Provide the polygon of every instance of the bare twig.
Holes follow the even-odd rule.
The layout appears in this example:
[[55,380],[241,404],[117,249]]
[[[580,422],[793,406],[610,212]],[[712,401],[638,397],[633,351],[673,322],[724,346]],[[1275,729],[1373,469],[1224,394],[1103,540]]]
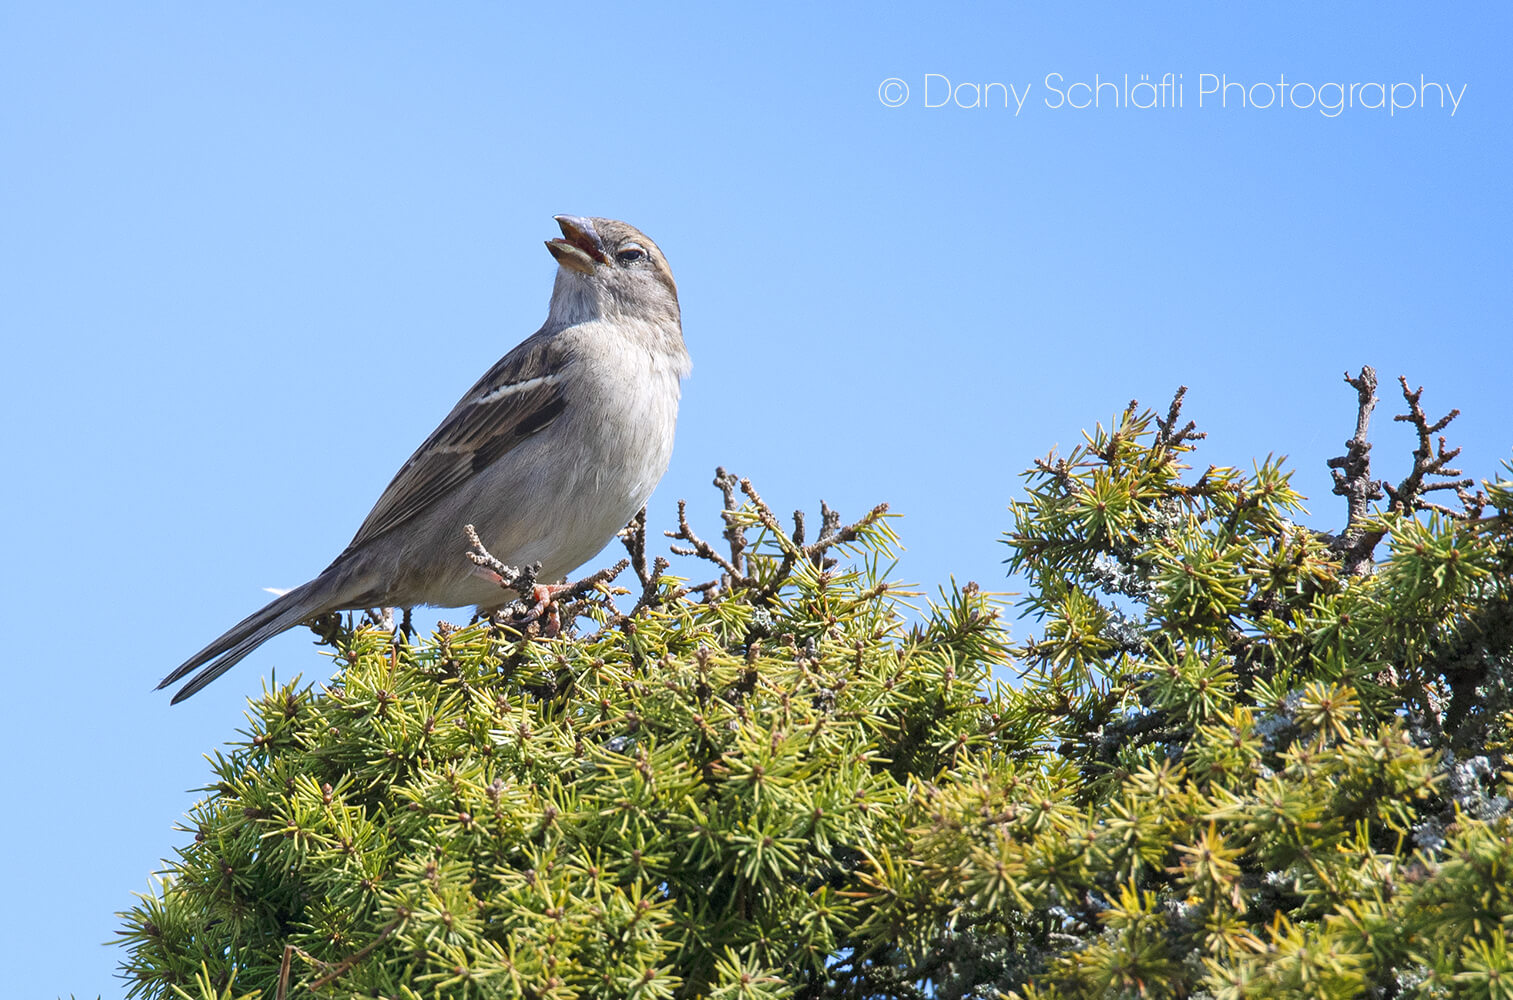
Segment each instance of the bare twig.
[[528,593],[536,586],[536,577],[541,567],[540,562],[524,567],[510,567],[489,553],[481,541],[473,524],[468,524],[463,528],[471,549],[465,554],[474,564],[495,574],[501,587],[522,594]]
[[1188,386],[1182,385],[1177,390],[1169,407],[1167,417],[1163,420],[1160,416],[1155,417],[1158,430],[1155,442],[1156,446],[1174,450],[1189,441],[1201,440],[1207,437],[1206,432],[1197,431],[1195,421],[1191,420],[1181,427],[1177,426],[1184,397],[1188,390]]
[[[1358,407],[1356,433],[1346,444],[1346,454],[1328,461],[1335,484],[1333,492],[1348,499],[1347,527],[1331,544],[1342,554],[1345,572],[1358,575],[1369,573],[1373,552],[1386,533],[1382,527],[1370,526],[1372,502],[1387,497],[1389,512],[1409,516],[1424,510],[1467,522],[1479,519],[1488,500],[1482,491],[1470,492],[1475,481],[1449,465],[1462,449],[1447,449],[1444,435],[1434,438],[1460,414],[1456,408],[1432,423],[1420,405],[1423,389],[1412,390],[1404,376],[1397,378],[1409,412],[1393,416],[1395,421],[1413,424],[1417,438],[1411,471],[1396,485],[1371,478],[1368,433],[1370,417],[1376,403],[1377,377],[1371,366],[1364,366],[1359,377],[1344,376],[1346,381],[1357,391]],[[1426,493],[1452,490],[1462,505],[1460,511],[1425,498]]]
[[[611,614],[618,614],[610,598],[610,593],[630,593],[623,588],[613,588],[612,592],[607,586],[631,564],[629,559],[622,559],[612,566],[598,571],[555,591],[547,604],[560,608],[560,619],[570,624],[597,606],[607,609]],[[515,621],[506,622],[513,627],[523,624],[529,624],[539,619],[544,608],[538,605],[524,609],[524,614]]]
[[[711,580],[699,584],[679,586],[663,597],[657,593],[656,579],[652,584],[646,588],[627,618],[633,617],[644,608],[666,606],[673,604],[692,594],[699,594],[706,602],[714,599],[720,593],[721,585],[720,580]],[[659,556],[656,561],[664,571],[668,565],[667,560]]]
[[739,481],[740,488],[754,507],[759,521],[765,528],[776,533],[782,541],[792,541],[783,531],[772,509],[757,492],[749,479],[742,477]]
[[644,505],[629,523],[619,532],[618,536],[628,551],[632,567],[643,586],[649,586],[658,574],[648,569],[645,552],[647,511]]
[[1071,473],[1072,466],[1066,458],[1056,456],[1054,450],[1043,458],[1035,458],[1032,463],[1040,472],[1054,481],[1055,485],[1064,492],[1069,493],[1077,489],[1077,484]]
[[[724,503],[722,514],[726,522],[725,536],[731,548],[728,557],[698,535],[688,522],[686,501],[679,500],[679,523],[677,531],[664,532],[668,537],[688,544],[670,546],[674,554],[694,556],[716,565],[721,571],[720,579],[677,589],[671,596],[657,600],[651,590],[636,609],[698,593],[711,600],[721,589],[756,588],[759,601],[772,597],[789,578],[793,568],[801,559],[822,570],[834,564],[824,556],[832,548],[852,541],[887,513],[887,504],[880,505],[852,524],[843,526],[840,514],[821,502],[821,528],[817,539],[806,543],[807,523],[803,511],[794,511],[792,534],[785,531],[775,513],[747,479],[735,477],[722,467],[716,470],[714,485],[721,490]],[[784,555],[767,580],[759,581],[749,571],[747,528],[754,513],[756,522],[771,534]],[[742,513],[742,495],[749,506],[751,513]]]
[[[694,532],[687,519],[687,502],[681,498],[678,502],[678,518],[679,526],[676,532],[667,531],[663,533],[669,538],[689,542],[691,547],[677,546],[670,546],[671,551],[680,555],[693,555],[716,564],[733,583],[745,580],[745,576],[737,567],[734,561],[725,557]],[[730,532],[727,528],[726,536],[730,537]]]
[[654,559],[653,565],[647,576],[643,578],[643,591],[628,616],[633,617],[644,608],[656,606],[662,603],[658,595],[658,586],[661,576],[671,564],[665,557],[659,556]]
[[621,559],[613,565],[567,585],[565,590],[559,592],[559,599],[573,599],[588,595],[611,582],[630,565],[630,559]]
[[1355,435],[1346,442],[1346,455],[1327,460],[1334,482],[1333,493],[1347,498],[1348,511],[1346,528],[1333,544],[1342,555],[1343,567],[1347,574],[1362,575],[1370,571],[1372,553],[1384,534],[1380,529],[1367,529],[1366,524],[1371,515],[1370,503],[1383,497],[1380,483],[1371,478],[1369,454],[1372,446],[1368,438],[1370,418],[1376,404],[1377,377],[1373,368],[1364,365],[1359,376],[1353,378],[1347,371],[1343,379],[1357,391],[1358,407]]
[[718,581],[707,581],[700,584],[681,587],[671,595],[670,599],[676,600],[691,594],[700,594],[706,601],[712,600],[719,595],[720,586]]
[[853,524],[843,526],[840,514],[821,501],[822,528],[814,542],[805,545],[800,543],[804,530],[804,517],[796,511],[794,536],[786,535],[770,507],[757,492],[749,480],[744,478],[739,481],[741,489],[755,509],[759,522],[773,534],[785,554],[772,578],[760,587],[763,596],[773,596],[790,575],[794,564],[801,559],[822,570],[834,564],[834,560],[827,560],[824,555],[831,548],[856,540],[863,531],[885,515],[888,509],[888,504],[879,504]]
[[[662,606],[679,600],[691,593],[706,595],[718,591],[721,581],[715,580],[696,585],[680,587],[664,597],[659,594],[659,582],[671,563],[665,557],[657,556],[648,568],[645,559],[646,511],[644,506],[636,517],[621,533],[622,540],[631,554],[631,563],[642,585],[642,591],[635,605],[626,617],[633,617],[645,608]],[[693,541],[695,548],[689,549],[673,546],[672,551],[681,554],[699,554],[699,546],[707,546],[710,552],[715,551],[695,535],[686,520],[686,504],[680,500],[680,529],[677,533],[667,532],[668,536]]]
[[722,515],[726,522],[726,528],[723,534],[729,545],[730,552],[729,561],[736,571],[736,575],[745,575],[745,551],[748,545],[743,528],[733,515],[740,508],[737,497],[738,479],[723,467],[717,467],[714,481],[714,485],[721,490],[723,500]]
[[[1411,392],[1405,377],[1400,376],[1399,380],[1409,412],[1393,416],[1395,421],[1412,423],[1417,434],[1418,444],[1413,454],[1414,462],[1412,470],[1396,487],[1382,483],[1390,500],[1389,509],[1410,515],[1417,510],[1431,510],[1456,518],[1465,518],[1467,511],[1457,512],[1422,499],[1422,494],[1436,490],[1454,490],[1463,496],[1465,488],[1475,484],[1471,478],[1448,478],[1461,476],[1461,470],[1449,467],[1449,463],[1461,453],[1460,447],[1447,451],[1445,436],[1439,436],[1437,449],[1432,447],[1431,438],[1442,430],[1459,415],[1460,411],[1455,409],[1431,424],[1420,405],[1423,387]],[[1446,481],[1425,484],[1425,479],[1431,476],[1440,477]]]
[[[856,522],[843,525],[840,514],[821,502],[821,528],[814,541],[806,541],[806,519],[803,511],[794,511],[794,532],[786,533],[776,516],[750,482],[719,468],[713,483],[722,493],[728,555],[700,536],[689,523],[686,500],[678,500],[678,529],[663,534],[681,544],[670,545],[672,553],[696,557],[719,568],[719,578],[663,590],[662,582],[670,561],[658,555],[648,566],[646,559],[646,512],[644,507],[619,534],[629,556],[610,568],[571,584],[553,585],[547,598],[536,580],[540,564],[521,568],[509,566],[488,552],[472,525],[465,528],[470,547],[466,557],[475,565],[491,572],[501,586],[528,599],[514,601],[495,612],[493,621],[531,635],[537,634],[536,622],[548,618],[548,609],[558,606],[562,619],[570,622],[599,606],[611,612],[612,624],[625,624],[644,610],[668,606],[695,594],[707,602],[716,600],[723,591],[738,588],[754,590],[758,601],[773,598],[801,560],[823,571],[836,562],[826,555],[832,548],[854,541],[886,514],[888,505],[878,505]],[[747,534],[754,513],[756,522],[771,533],[783,556],[774,567],[768,566],[761,581],[752,575]],[[606,588],[626,567],[634,567],[641,589],[631,612],[621,615],[614,607]],[[543,627],[555,629],[555,617]]]
[[842,525],[840,514],[828,508],[822,501],[821,506],[824,527],[815,542],[804,547],[803,551],[806,558],[817,567],[823,568],[820,557],[832,547],[849,543],[860,537],[861,532],[876,522],[887,513],[889,505],[885,503],[877,505],[860,519],[849,525]]

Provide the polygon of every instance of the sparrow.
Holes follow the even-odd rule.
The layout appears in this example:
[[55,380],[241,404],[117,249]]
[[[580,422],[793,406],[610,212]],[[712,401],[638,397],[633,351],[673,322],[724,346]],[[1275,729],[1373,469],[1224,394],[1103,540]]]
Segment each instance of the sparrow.
[[545,243],[558,265],[546,322],[483,375],[395,475],[344,551],[314,579],[289,591],[232,627],[164,678],[159,690],[199,670],[173,697],[172,704],[189,698],[277,634],[329,612],[382,607],[477,605],[482,613],[507,603],[498,576],[465,558],[464,527],[472,523],[488,551],[510,567],[540,563],[539,580],[558,580],[596,554],[645,504],[670,462],[682,378],[690,372],[675,281],[662,252],[652,240],[625,222],[563,215],[555,217],[563,235]]

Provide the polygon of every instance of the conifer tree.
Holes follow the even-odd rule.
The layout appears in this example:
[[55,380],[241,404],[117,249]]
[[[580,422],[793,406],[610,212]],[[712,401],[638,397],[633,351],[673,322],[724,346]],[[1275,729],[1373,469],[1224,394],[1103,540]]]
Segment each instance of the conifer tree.
[[[130,995],[146,997],[904,998],[1023,997],[1513,997],[1513,834],[1507,754],[1513,734],[1513,468],[1479,486],[1456,471],[1437,422],[1403,381],[1404,419],[1418,432],[1410,473],[1391,485],[1372,477],[1367,433],[1378,389],[1370,368],[1348,379],[1358,398],[1357,431],[1333,466],[1347,521],[1336,535],[1305,528],[1285,464],[1271,457],[1246,469],[1194,462],[1201,433],[1180,418],[1181,391],[1164,416],[1131,405],[1069,453],[1036,461],[1003,541],[1037,637],[1011,642],[1004,607],[973,583],[921,604],[886,579],[896,541],[885,506],[849,524],[824,506],[813,538],[802,514],[781,520],[750,483],[719,471],[719,541],[698,535],[681,504],[674,548],[711,567],[711,580],[691,585],[648,556],[644,515],[626,531],[627,561],[580,583],[561,612],[562,631],[515,616],[417,638],[344,619],[317,623],[340,669],[327,685],[283,685],[252,701],[245,738],[214,758],[212,778],[158,887],[123,917]],[[628,565],[635,586],[613,592]]]

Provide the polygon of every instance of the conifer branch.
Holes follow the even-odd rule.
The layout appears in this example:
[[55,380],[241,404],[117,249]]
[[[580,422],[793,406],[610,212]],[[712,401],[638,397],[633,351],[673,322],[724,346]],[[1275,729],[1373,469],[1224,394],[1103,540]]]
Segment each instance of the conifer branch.
[[[644,515],[625,528],[626,560],[558,591],[606,624],[592,634],[502,646],[488,628],[444,629],[398,656],[376,636],[321,623],[338,648],[339,684],[273,688],[251,703],[247,736],[211,760],[212,774],[163,879],[124,917],[128,995],[153,1000],[199,992],[327,995],[738,996],[949,998],[1039,994],[1091,1000],[1117,993],[1294,995],[1302,969],[1322,996],[1391,996],[1428,982],[1476,991],[1513,978],[1506,942],[1513,805],[1513,481],[1486,484],[1495,512],[1474,527],[1411,514],[1467,489],[1414,393],[1405,393],[1420,445],[1392,530],[1403,534],[1368,579],[1350,579],[1326,542],[1289,519],[1301,502],[1279,460],[1247,470],[1212,464],[1191,484],[1174,451],[1196,439],[1178,392],[1166,414],[1125,412],[1067,456],[1039,463],[1007,534],[1040,634],[1012,647],[992,597],[970,583],[906,618],[881,572],[893,542],[882,504],[849,525],[824,502],[816,518],[778,516],[752,484],[718,470],[726,543],[703,544],[684,508],[672,536],[719,579],[677,586],[646,552]],[[1366,374],[1358,378],[1357,447],[1337,468],[1342,485],[1368,487]],[[612,580],[634,565],[640,588],[630,615],[609,615]],[[1026,668],[1020,684],[998,682],[1017,660]],[[861,558],[833,568],[848,544]],[[480,545],[473,563],[498,572]]]
[[365,946],[335,965],[331,970],[310,985],[311,991],[318,991],[334,982],[349,971],[364,959],[393,934],[409,917],[409,911],[401,906],[397,911],[395,916],[382,928],[377,936]]

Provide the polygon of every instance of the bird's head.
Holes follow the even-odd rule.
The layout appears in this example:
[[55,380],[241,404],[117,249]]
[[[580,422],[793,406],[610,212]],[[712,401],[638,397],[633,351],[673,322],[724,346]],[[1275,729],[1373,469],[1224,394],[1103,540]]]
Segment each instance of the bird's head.
[[676,285],[666,260],[657,245],[640,231],[622,221],[561,215],[555,217],[563,236],[546,242],[546,247],[559,264],[551,305],[552,318],[570,324],[600,318],[633,318],[660,324],[680,322]]

